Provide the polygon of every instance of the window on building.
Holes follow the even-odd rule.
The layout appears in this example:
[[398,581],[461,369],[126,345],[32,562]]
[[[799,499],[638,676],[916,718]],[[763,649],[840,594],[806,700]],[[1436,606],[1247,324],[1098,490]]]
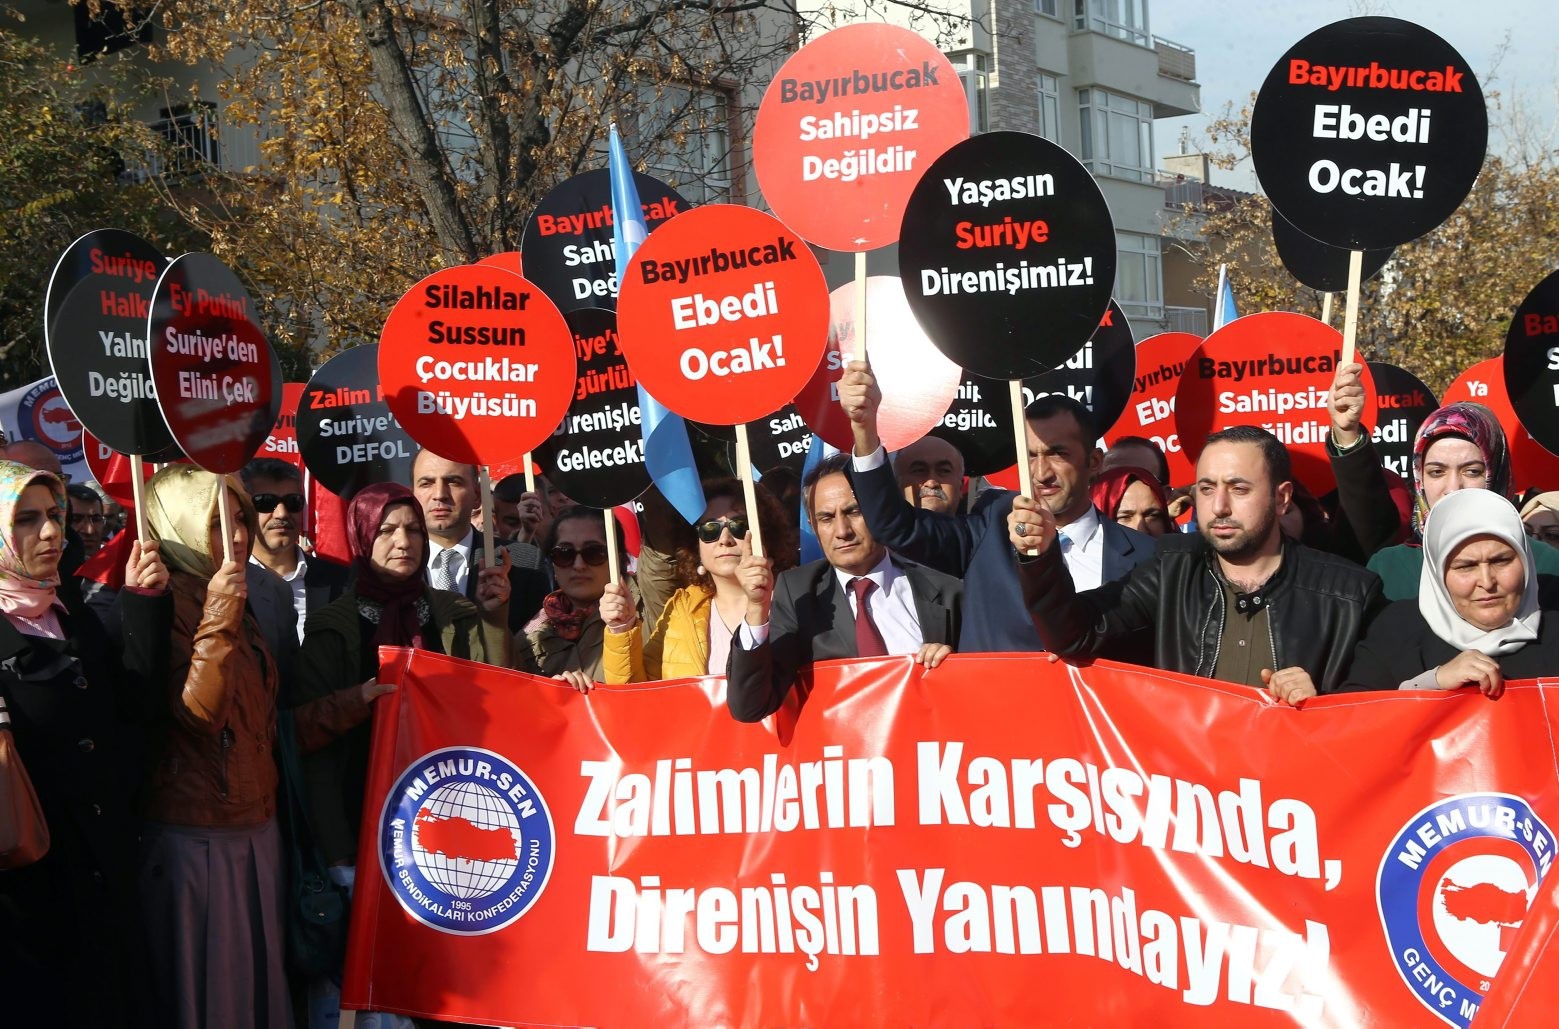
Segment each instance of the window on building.
[[1103,33],[1146,47],[1153,46],[1148,17],[1148,0],[1074,0],[1075,28]]
[[221,156],[217,135],[217,112],[215,103],[196,102],[161,109],[161,118],[152,124],[152,129],[168,144],[167,156],[157,169],[161,173],[193,174],[211,170],[219,165]]
[[636,114],[623,126],[633,154],[645,161],[644,172],[673,185],[688,202],[699,204],[730,201],[733,177],[730,129],[731,98],[724,89],[672,83],[638,88]]
[[984,54],[970,53],[965,59],[965,66],[957,69],[966,94],[969,110],[971,132],[980,132],[989,130],[988,89],[988,59]]
[[1056,18],[1060,18],[1059,9],[1060,0],[1034,0],[1034,7],[1035,13],[1045,15],[1049,17]]
[[1153,111],[1151,103],[1101,89],[1079,89],[1081,152],[1084,163],[1096,174],[1147,182],[1154,182],[1153,161]]
[[1114,297],[1128,317],[1141,317],[1156,320],[1164,319],[1161,254],[1159,237],[1145,234],[1117,231],[1117,264]]
[[1038,130],[1040,135],[1053,142],[1060,143],[1060,121],[1058,80],[1056,76],[1040,71],[1037,76]]

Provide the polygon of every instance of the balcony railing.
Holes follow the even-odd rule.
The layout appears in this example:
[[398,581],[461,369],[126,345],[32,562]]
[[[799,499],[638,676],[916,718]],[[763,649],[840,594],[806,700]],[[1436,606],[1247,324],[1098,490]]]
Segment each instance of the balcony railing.
[[1205,338],[1209,331],[1209,319],[1206,309],[1198,307],[1183,307],[1169,306],[1164,309],[1169,331],[1187,332]]
[[147,153],[142,161],[130,165],[121,176],[140,183],[161,176],[188,177],[219,170],[239,174],[256,169],[261,163],[257,136],[253,132],[242,130],[224,131],[214,104],[199,104],[164,111],[164,117],[150,123],[150,129],[168,145],[160,151]]
[[1202,205],[1205,194],[1205,184],[1195,178],[1176,181],[1163,181],[1164,205],[1168,209],[1183,210],[1187,204],[1197,209]]
[[1154,35],[1153,47],[1158,56],[1159,75],[1188,82],[1196,82],[1196,59],[1194,50],[1181,44]]

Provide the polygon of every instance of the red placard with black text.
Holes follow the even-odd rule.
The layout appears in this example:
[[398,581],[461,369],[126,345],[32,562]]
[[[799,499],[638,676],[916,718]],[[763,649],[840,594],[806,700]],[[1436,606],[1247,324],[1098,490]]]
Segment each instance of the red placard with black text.
[[487,264],[443,269],[419,281],[396,304],[382,330],[378,358],[379,374],[386,402],[396,420],[420,445],[449,460],[484,465],[513,459],[543,441],[561,420],[573,393],[576,367],[571,334],[559,309],[539,288],[517,274]]
[[880,248],[898,240],[905,203],[924,170],[951,145],[969,136],[969,107],[961,79],[947,58],[933,44],[907,28],[886,24],[853,24],[829,31],[791,56],[776,74],[761,102],[754,125],[754,167],[763,195],[776,214],[806,239],[831,250],[854,252]]
[[[1208,336],[1190,357],[1176,389],[1174,413],[1182,447],[1194,462],[1210,432],[1239,425],[1256,425],[1271,431],[1289,451],[1295,477],[1318,497],[1330,492],[1336,484],[1324,446],[1330,434],[1329,393],[1341,355],[1341,333],[1313,318],[1286,312],[1269,312],[1238,318]],[[1374,384],[1366,364],[1361,378],[1365,390],[1364,423],[1375,422]]]
[[750,422],[779,409],[798,393],[820,362],[827,343],[829,298],[821,267],[802,239],[771,215],[738,205],[708,205],[681,214],[650,234],[631,262],[618,297],[618,343],[640,385],[669,410],[695,421],[724,425]]

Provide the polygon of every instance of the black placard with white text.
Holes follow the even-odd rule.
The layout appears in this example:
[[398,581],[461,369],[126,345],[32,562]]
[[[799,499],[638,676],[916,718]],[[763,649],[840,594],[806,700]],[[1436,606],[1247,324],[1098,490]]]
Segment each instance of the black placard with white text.
[[[524,230],[522,247],[525,276],[540,289],[565,313],[582,308],[615,309],[618,291],[617,264],[609,170],[599,169],[576,175],[558,184],[538,203]],[[634,172],[634,179],[648,232],[652,232],[661,224],[690,207],[672,187],[650,176]]]
[[938,348],[960,367],[991,379],[1026,378],[1062,366],[1092,335],[1108,307],[1115,277],[1116,236],[1108,207],[1092,175],[1067,150],[1039,136],[1017,132],[986,132],[954,145],[929,167],[909,199],[900,236],[899,271],[911,310]]
[[[1025,408],[1039,397],[1055,393],[1065,394],[1081,402],[1092,414],[1101,438],[1122,414],[1134,385],[1136,354],[1130,324],[1113,299],[1094,336],[1058,369],[1022,380],[1022,395]],[[1013,441],[1010,395],[1007,384],[966,374],[955,399],[933,433],[953,442],[964,456],[968,475],[988,475],[1013,466]]]
[[1506,387],[1514,410],[1522,425],[1541,446],[1552,453],[1559,454],[1559,272],[1553,272],[1532,289],[1515,312],[1508,330],[1503,365]]
[[609,508],[635,500],[652,482],[645,462],[637,382],[619,348],[615,312],[600,308],[585,308],[567,312],[564,316],[573,338],[578,367],[575,391],[561,424],[534,452],[550,481],[576,502],[598,508]]
[[347,499],[366,486],[378,482],[410,483],[417,445],[398,423],[385,400],[379,379],[377,343],[364,343],[339,352],[316,371],[305,386],[298,407],[295,429],[300,453],[311,475],[329,490]]
[[45,298],[45,346],[57,384],[76,418],[103,443],[120,453],[146,455],[178,450],[158,408],[148,362],[146,328],[153,290],[167,262],[161,252],[139,236],[108,228],[85,234],[68,247],[56,264]]
[[1251,118],[1251,158],[1264,191],[1281,213],[1301,231],[1325,243],[1351,250],[1388,249],[1415,239],[1441,224],[1464,200],[1482,165],[1487,139],[1487,115],[1482,91],[1468,64],[1450,44],[1424,27],[1395,18],[1365,17],[1339,21],[1312,32],[1283,55],[1263,82]]
[[1413,445],[1417,433],[1424,420],[1440,405],[1432,390],[1412,373],[1390,363],[1370,361],[1367,366],[1374,382],[1376,397],[1376,424],[1370,427],[1374,447],[1383,465],[1410,483]]

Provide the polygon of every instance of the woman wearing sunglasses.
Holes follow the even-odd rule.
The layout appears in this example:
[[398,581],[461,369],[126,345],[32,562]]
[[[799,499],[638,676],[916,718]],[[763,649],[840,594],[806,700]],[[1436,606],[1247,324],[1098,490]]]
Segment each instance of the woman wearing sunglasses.
[[[517,670],[560,679],[582,692],[588,692],[595,682],[603,681],[602,648],[604,629],[599,608],[608,579],[608,559],[603,516],[601,510],[577,505],[565,508],[554,518],[543,549],[552,563],[557,588],[544,599],[542,609],[515,641]],[[626,552],[621,526],[616,526],[619,555]]]
[[[671,596],[647,637],[639,629],[637,613],[625,586],[610,583],[600,605],[608,631],[605,636],[605,683],[614,684],[725,674],[733,632],[746,615],[748,599],[735,575],[741,559],[751,553],[750,524],[739,481],[733,478],[705,481],[706,509],[691,533],[675,547],[674,557],[679,579],[688,584]],[[761,485],[754,485],[765,549],[775,560],[775,574],[795,564],[795,537],[777,500]]]

